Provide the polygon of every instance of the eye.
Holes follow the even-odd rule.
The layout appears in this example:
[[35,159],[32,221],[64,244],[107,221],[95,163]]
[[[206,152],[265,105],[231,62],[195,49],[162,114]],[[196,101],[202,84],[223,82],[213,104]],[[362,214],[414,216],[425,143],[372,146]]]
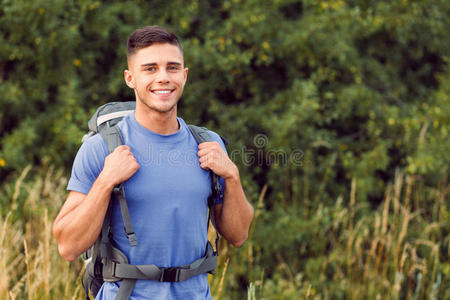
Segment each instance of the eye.
[[170,71],[175,71],[180,69],[180,67],[175,65],[169,65],[167,69]]
[[154,67],[149,67],[145,70],[148,71],[152,72],[156,70],[156,68]]

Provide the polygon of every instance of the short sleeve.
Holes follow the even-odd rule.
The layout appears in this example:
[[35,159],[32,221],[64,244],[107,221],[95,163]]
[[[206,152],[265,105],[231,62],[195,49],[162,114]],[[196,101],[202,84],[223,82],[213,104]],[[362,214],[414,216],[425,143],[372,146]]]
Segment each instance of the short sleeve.
[[105,158],[109,153],[106,145],[100,135],[94,135],[86,140],[79,149],[74,161],[70,178],[66,189],[69,190],[80,192],[87,195],[94,182],[103,168]]

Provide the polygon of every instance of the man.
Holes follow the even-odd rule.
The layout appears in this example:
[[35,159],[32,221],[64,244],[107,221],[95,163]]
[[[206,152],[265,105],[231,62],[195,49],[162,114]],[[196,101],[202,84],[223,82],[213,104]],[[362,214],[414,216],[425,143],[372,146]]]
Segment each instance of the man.
[[[131,264],[154,264],[161,267],[179,266],[190,263],[203,256],[207,239],[206,225],[207,221],[207,198],[211,191],[210,170],[220,176],[225,187],[223,203],[217,202],[214,208],[217,231],[234,246],[240,246],[247,238],[249,226],[253,217],[253,209],[246,199],[240,181],[239,172],[235,164],[228,158],[221,140],[217,133],[209,132],[215,141],[197,144],[183,120],[177,116],[177,104],[182,94],[188,72],[185,66],[181,45],[174,34],[159,26],[148,26],[135,31],[129,36],[127,53],[128,69],[124,71],[125,83],[135,91],[136,111],[125,117],[118,125],[123,137],[124,145],[117,147],[110,155],[100,135],[95,135],[84,142],[75,159],[71,177],[68,184],[69,195],[54,223],[53,230],[60,254],[68,261],[72,261],[91,246],[99,235],[109,203],[113,187],[123,182],[134,230],[138,239],[138,245],[131,248],[123,231],[123,223],[118,205],[113,203],[111,220],[113,237],[119,249],[124,252]],[[206,273],[181,282],[160,282],[148,280],[137,280],[131,299],[211,299]],[[107,282],[102,287],[96,299],[113,299],[118,290],[118,283]],[[195,160],[190,159],[194,153]]]

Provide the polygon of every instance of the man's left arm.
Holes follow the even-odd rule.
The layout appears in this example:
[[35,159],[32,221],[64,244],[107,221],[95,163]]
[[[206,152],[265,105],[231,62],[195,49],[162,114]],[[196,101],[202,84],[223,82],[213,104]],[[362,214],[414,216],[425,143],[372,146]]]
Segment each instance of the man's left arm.
[[241,184],[239,172],[238,168],[230,159],[227,154],[217,142],[206,142],[200,144],[198,153],[199,157],[200,165],[203,169],[211,170],[225,180],[224,202],[215,206],[215,220],[217,229],[221,235],[233,245],[239,247],[244,243],[248,236],[248,231],[253,217],[254,211],[252,206],[247,200]]

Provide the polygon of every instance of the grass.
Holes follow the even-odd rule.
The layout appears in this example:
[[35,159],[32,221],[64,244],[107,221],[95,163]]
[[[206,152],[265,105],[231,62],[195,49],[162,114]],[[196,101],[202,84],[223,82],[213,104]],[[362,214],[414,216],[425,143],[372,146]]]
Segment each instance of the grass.
[[[303,216],[301,206],[291,211],[267,211],[264,204],[267,185],[255,200],[255,218],[250,229],[250,239],[239,249],[231,247],[222,239],[219,266],[215,276],[209,277],[211,289],[214,299],[430,299],[450,299],[449,278],[450,271],[449,256],[449,209],[447,201],[448,185],[446,180],[426,193],[420,178],[410,177],[398,173],[392,185],[387,186],[384,200],[376,210],[368,209],[365,203],[355,203],[356,185],[354,180],[348,201],[340,197],[332,207],[318,206]],[[51,224],[66,196],[65,187],[68,179],[61,172],[50,168],[43,170],[32,170],[28,167],[12,182],[2,187],[0,223],[0,268],[4,270],[0,280],[0,299],[84,299],[84,292],[81,287],[80,280],[83,273],[83,263],[79,260],[70,264],[59,257],[56,243],[51,235]],[[310,239],[290,239],[294,235],[307,231],[306,227],[309,232]],[[214,231],[210,230],[210,240],[214,239]],[[326,240],[326,247],[316,246]]]
[[[220,299],[243,299],[247,292],[247,299],[450,299],[450,261],[450,218],[447,198],[449,186],[445,177],[436,188],[426,188],[419,177],[407,176],[398,171],[393,183],[387,186],[382,203],[374,210],[365,203],[356,203],[356,178],[352,183],[348,199],[338,198],[334,206],[326,207],[320,203],[306,214],[302,207],[266,211],[263,206],[265,187],[256,203],[255,219],[250,231],[250,238],[241,250],[231,249],[227,282],[230,292]],[[248,285],[237,284],[244,275]]]
[[56,244],[51,234],[51,226],[57,211],[66,197],[64,189],[67,181],[61,172],[57,172],[50,168],[46,173],[44,177],[36,176],[30,181],[25,180],[31,168],[26,168],[13,185],[4,186],[4,195],[11,195],[8,207],[2,205],[3,211],[7,212],[5,216],[0,215],[0,267],[6,271],[0,280],[0,299],[46,299],[83,299],[79,287],[74,283],[79,281],[81,263],[68,264],[59,257]]

